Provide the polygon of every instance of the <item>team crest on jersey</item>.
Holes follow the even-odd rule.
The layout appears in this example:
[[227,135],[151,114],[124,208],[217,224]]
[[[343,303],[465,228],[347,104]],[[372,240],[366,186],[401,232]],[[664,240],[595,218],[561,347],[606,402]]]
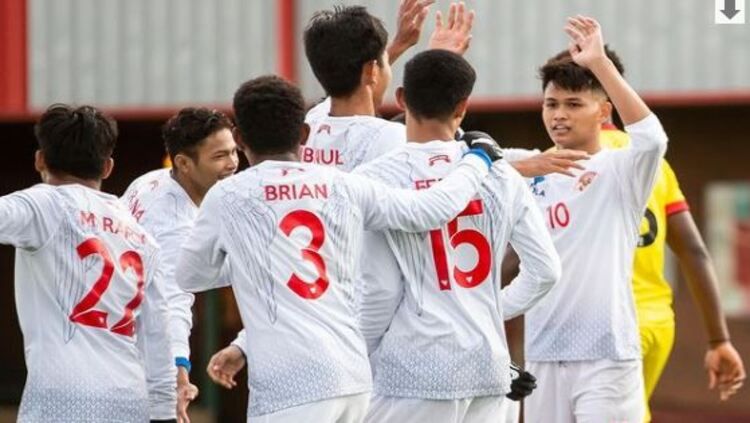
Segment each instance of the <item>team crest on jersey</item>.
[[434,166],[436,163],[442,161],[447,163],[451,163],[451,158],[447,155],[436,155],[429,158],[428,161],[430,167]]
[[582,174],[579,178],[576,184],[576,189],[579,191],[583,191],[591,184],[598,174],[598,173],[593,171],[589,171]]
[[330,125],[326,124],[322,124],[318,129],[316,133],[317,134],[321,133],[322,132],[326,132],[329,136],[331,133],[331,129]]
[[304,169],[300,168],[296,168],[292,167],[294,168],[287,168],[281,169],[281,176],[286,176],[293,171],[304,172]]
[[531,189],[533,195],[543,197],[547,196],[546,195],[545,190],[540,186],[545,180],[545,176],[536,176],[530,185],[530,189]]

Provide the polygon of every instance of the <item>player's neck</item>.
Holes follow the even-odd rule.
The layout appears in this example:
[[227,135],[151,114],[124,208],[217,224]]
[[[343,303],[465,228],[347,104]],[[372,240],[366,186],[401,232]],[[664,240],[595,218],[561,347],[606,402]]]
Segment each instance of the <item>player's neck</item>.
[[344,117],[360,115],[369,116],[375,116],[375,109],[372,96],[367,90],[359,89],[349,97],[331,97],[331,107],[329,115],[335,117]]
[[182,188],[195,205],[199,207],[206,193],[207,192],[194,183],[188,178],[178,173],[171,171],[170,173],[172,177]]
[[50,185],[57,186],[74,184],[78,184],[96,190],[101,190],[101,180],[82,179],[71,175],[65,174],[59,174],[47,173],[45,178],[43,178],[44,182]]
[[408,116],[406,126],[407,138],[407,142],[424,143],[437,140],[446,141],[451,141],[455,140],[455,129],[449,124],[440,121],[424,119],[417,120]]
[[589,154],[589,155],[593,155],[597,153],[602,150],[602,148],[598,138],[597,139],[587,142],[577,149],[585,152]]
[[300,162],[299,154],[295,151],[291,152],[276,154],[253,154],[249,155],[248,160],[251,167],[261,163],[265,161],[279,161]]

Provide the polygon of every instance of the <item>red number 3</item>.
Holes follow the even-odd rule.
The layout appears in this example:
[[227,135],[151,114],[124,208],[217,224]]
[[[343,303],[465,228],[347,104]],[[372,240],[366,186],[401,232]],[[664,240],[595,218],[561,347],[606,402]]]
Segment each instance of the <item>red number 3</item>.
[[[109,252],[103,243],[98,238],[91,238],[78,245],[77,251],[81,260],[91,255],[98,255],[103,261],[102,273],[89,291],[73,309],[69,317],[70,321],[86,326],[101,328],[108,328],[107,322],[108,312],[94,309],[109,286],[114,272],[114,265]],[[123,317],[109,329],[113,332],[125,336],[133,336],[135,332],[134,310],[141,304],[143,298],[144,284],[144,270],[140,255],[134,251],[127,251],[120,256],[119,263],[124,273],[129,269],[133,270],[137,278],[137,289],[135,297],[125,305]]]
[[307,247],[302,249],[302,258],[314,265],[318,276],[314,282],[307,282],[303,280],[294,272],[287,283],[287,285],[293,292],[305,299],[317,299],[327,290],[329,283],[325,263],[321,255],[318,253],[325,240],[325,232],[323,224],[318,216],[309,211],[303,210],[297,210],[289,213],[280,221],[279,226],[287,237],[297,228],[301,226],[306,228],[311,232],[312,237]]
[[[478,258],[477,265],[472,269],[466,272],[454,266],[453,275],[457,284],[465,288],[472,288],[481,284],[488,276],[491,268],[492,258],[490,245],[482,233],[474,229],[465,229],[458,232],[458,219],[464,216],[479,215],[483,213],[483,205],[481,200],[473,200],[468,205],[465,210],[450,222],[447,226],[451,247],[455,249],[462,244],[468,244],[476,249]],[[439,229],[430,231],[433,256],[440,290],[451,290],[446,251],[443,239],[443,229]]]

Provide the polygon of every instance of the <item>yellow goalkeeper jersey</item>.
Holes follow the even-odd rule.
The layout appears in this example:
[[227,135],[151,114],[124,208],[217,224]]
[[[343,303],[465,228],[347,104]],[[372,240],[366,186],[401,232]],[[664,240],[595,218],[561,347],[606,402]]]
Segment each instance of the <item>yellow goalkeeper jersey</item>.
[[[664,274],[667,219],[670,215],[688,210],[689,208],[673,171],[666,160],[662,160],[653,191],[647,204],[647,209],[640,227],[640,237],[634,261],[633,287],[638,317],[640,325],[657,325],[673,322],[674,315],[672,307],[673,292]],[[630,140],[627,134],[612,125],[604,125],[599,139],[604,148],[623,148],[629,145]]]

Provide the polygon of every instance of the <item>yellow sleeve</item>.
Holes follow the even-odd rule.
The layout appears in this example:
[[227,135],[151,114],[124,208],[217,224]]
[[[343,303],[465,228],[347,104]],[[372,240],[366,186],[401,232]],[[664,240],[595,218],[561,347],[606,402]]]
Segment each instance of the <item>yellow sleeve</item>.
[[689,210],[688,204],[679,186],[679,183],[673,170],[666,160],[662,159],[661,167],[662,176],[664,179],[666,188],[664,201],[667,217],[680,212]]

